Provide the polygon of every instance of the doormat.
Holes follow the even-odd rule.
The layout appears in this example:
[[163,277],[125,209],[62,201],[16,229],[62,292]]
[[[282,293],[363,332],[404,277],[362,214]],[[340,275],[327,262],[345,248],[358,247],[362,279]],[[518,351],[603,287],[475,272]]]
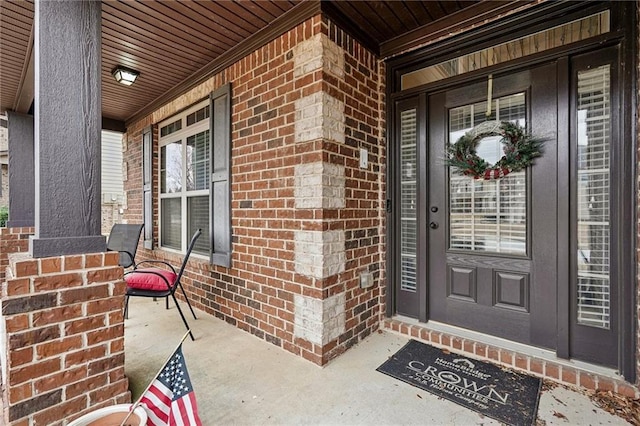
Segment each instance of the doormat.
[[447,352],[411,339],[407,344],[379,367],[378,371],[507,424],[516,425],[533,425],[536,418],[541,380],[535,377],[503,369],[495,365]]

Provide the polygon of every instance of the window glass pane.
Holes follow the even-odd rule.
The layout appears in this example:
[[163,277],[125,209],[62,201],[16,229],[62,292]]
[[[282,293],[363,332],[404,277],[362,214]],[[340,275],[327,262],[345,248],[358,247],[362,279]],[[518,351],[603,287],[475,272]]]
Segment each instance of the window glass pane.
[[403,90],[451,77],[548,50],[609,32],[609,10],[546,30],[462,56],[405,74],[401,78],[401,85]]
[[577,128],[578,132],[577,145],[577,183],[577,240],[578,323],[603,328],[610,328],[609,225],[609,155],[610,133],[610,69],[609,65],[578,72]]
[[412,109],[401,112],[400,158],[401,164],[401,209],[400,213],[401,229],[401,289],[409,291],[416,291],[416,269],[417,235],[416,217],[417,189],[416,185],[417,173],[417,144],[416,121],[416,110]]
[[203,120],[209,118],[210,112],[210,108],[208,105],[203,108],[195,112],[188,115],[187,118],[187,126],[194,124]]
[[161,147],[161,166],[160,170],[161,188],[161,193],[174,193],[182,191],[182,157],[181,142],[174,142]]
[[[475,180],[467,176],[461,176],[451,169],[450,174],[449,203],[450,249],[526,255],[527,232],[526,223],[527,199],[526,176],[525,171],[514,173],[497,180]],[[481,102],[450,109],[449,114],[449,142],[454,143],[466,132],[486,120],[487,102]],[[526,114],[524,92],[494,100],[492,106],[496,120],[517,122],[524,127]],[[478,148],[478,155],[483,155],[492,165],[503,155],[502,144],[488,143]]]
[[187,138],[187,181],[186,190],[188,191],[209,189],[209,130],[202,132]]
[[181,119],[171,123],[160,128],[160,136],[163,137],[182,129],[182,123]]
[[162,217],[161,230],[161,246],[178,250],[182,250],[181,239],[181,225],[182,221],[181,214],[181,198],[167,198],[161,200]]
[[194,247],[194,252],[205,255],[209,255],[209,196],[200,196],[196,197],[188,197],[188,237],[189,239],[199,227],[202,231],[202,233]]

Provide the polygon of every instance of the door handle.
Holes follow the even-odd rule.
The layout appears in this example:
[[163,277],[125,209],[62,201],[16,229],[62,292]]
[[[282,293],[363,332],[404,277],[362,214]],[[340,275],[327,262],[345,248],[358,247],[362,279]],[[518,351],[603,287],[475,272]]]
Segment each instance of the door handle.
[[437,229],[439,225],[438,224],[437,222],[431,222],[429,225],[430,228],[433,229]]

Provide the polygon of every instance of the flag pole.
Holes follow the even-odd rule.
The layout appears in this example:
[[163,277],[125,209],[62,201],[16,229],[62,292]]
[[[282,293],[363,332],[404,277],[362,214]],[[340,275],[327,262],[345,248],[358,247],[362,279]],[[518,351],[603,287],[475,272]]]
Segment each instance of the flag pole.
[[127,415],[120,424],[120,426],[124,426],[125,423],[133,413],[136,408],[140,405],[141,400],[150,388],[155,380],[159,375],[162,371],[186,338],[191,332],[190,328],[182,338],[176,347],[172,352],[167,359],[162,365],[160,369],[153,378],[146,388],[140,395],[139,397],[132,406]]

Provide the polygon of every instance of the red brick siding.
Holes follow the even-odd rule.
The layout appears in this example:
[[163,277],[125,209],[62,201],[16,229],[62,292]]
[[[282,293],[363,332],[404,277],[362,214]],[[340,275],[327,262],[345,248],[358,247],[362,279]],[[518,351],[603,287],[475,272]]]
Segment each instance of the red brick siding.
[[[6,280],[7,286],[2,298],[2,319],[5,323],[6,335],[2,349],[7,360],[5,381],[2,392],[4,425],[28,424],[59,425],[100,407],[130,401],[128,381],[124,375],[124,326],[122,314],[125,288],[117,253],[104,253],[33,259],[27,253],[9,256],[9,275]],[[17,250],[4,244],[6,235],[15,234],[15,230],[1,229],[2,249],[11,252]],[[20,240],[9,240],[19,245]]]
[[[231,269],[211,266],[205,261],[193,256],[183,282],[190,297],[197,307],[256,336],[317,363],[324,363],[378,328],[383,313],[384,293],[384,152],[382,112],[384,87],[382,64],[373,55],[331,23],[317,16],[281,36],[212,78],[206,85],[212,90],[229,81],[233,86],[232,147],[232,202],[233,256]],[[313,279],[296,273],[294,265],[294,231],[303,230],[345,230],[347,264],[344,273],[322,280]],[[294,337],[294,294],[323,299],[339,292],[346,292],[346,329],[343,335],[322,347]],[[342,209],[295,209],[294,188],[294,171],[297,164],[319,161],[346,166],[346,207]],[[344,144],[321,140],[295,143],[294,138],[295,100],[322,90],[345,103],[346,140]],[[320,71],[294,79],[292,47],[318,33],[324,33],[345,49],[345,80],[340,82]],[[173,109],[167,108],[130,127],[124,160],[128,165],[128,178],[125,184],[128,207],[125,217],[129,222],[138,222],[142,219],[141,200],[141,130],[153,120],[158,122],[190,104],[185,100]],[[162,258],[177,264],[181,257],[169,252],[139,249],[139,258]],[[374,273],[375,283],[373,289],[359,290],[359,274],[366,269]],[[359,148],[368,148],[370,168],[361,172],[357,161]],[[154,183],[155,217],[157,221],[157,142],[154,146]],[[154,232],[157,239],[157,222]]]
[[6,273],[6,269],[9,265],[8,257],[9,253],[27,252],[28,248],[29,237],[35,233],[35,229],[32,227],[17,228],[0,228],[0,282],[4,281]]
[[[346,292],[346,331],[324,355],[326,361],[338,355],[378,328],[384,314],[386,282],[385,269],[385,237],[386,233],[385,210],[385,166],[386,156],[383,132],[384,124],[384,65],[376,56],[363,47],[328,19],[323,19],[322,32],[345,50],[345,75],[343,81],[325,73],[323,77],[323,90],[345,104],[345,143],[326,142],[323,161],[345,166],[345,185],[346,207],[332,213],[336,215],[326,223],[332,229],[345,229],[347,265],[344,272],[324,281],[325,296]],[[366,271],[373,273],[375,285],[368,289],[359,289],[360,274]],[[369,167],[365,170],[359,167],[360,148],[368,150]]]

